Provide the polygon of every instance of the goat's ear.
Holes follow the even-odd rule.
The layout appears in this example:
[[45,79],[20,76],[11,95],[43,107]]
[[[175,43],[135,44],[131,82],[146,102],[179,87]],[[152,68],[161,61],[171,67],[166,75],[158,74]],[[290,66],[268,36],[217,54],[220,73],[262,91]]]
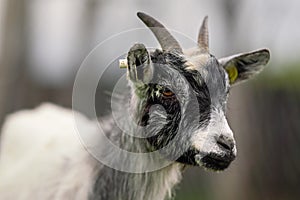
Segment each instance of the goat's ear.
[[153,73],[153,66],[152,66],[149,53],[146,48],[143,44],[134,44],[130,49],[127,56],[127,60],[128,68],[127,66],[128,72],[128,77],[132,82],[137,83],[147,83],[152,79]]
[[269,50],[265,49],[261,49],[252,52],[239,54],[224,58],[220,59],[219,61],[220,65],[224,67],[228,74],[229,80],[231,85],[235,85],[236,84],[244,81],[247,80],[260,72],[268,62],[270,58],[270,54]]

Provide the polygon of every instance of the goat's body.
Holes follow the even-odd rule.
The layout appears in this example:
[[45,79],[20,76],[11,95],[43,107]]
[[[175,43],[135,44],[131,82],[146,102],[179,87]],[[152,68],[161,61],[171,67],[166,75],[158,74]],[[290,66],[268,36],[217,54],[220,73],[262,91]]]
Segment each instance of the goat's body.
[[[93,158],[83,147],[78,137],[72,111],[70,110],[49,104],[44,104],[34,110],[21,111],[9,116],[4,125],[2,131],[2,138],[0,164],[0,199],[10,199],[15,200],[32,199],[30,200],[39,199],[49,200],[58,199],[74,199],[83,200],[88,199],[92,200],[101,199],[163,199],[167,196],[171,196],[171,189],[181,179],[181,172],[179,164],[174,164],[155,172],[139,174],[134,174],[122,172],[104,166]],[[86,126],[86,131],[95,131],[96,123],[81,116],[81,119]]]
[[[230,87],[249,78],[259,72],[268,61],[270,57],[269,51],[265,49],[233,56],[217,60],[209,51],[208,40],[207,16],[204,20],[199,33],[197,49],[185,55],[175,38],[166,30],[162,24],[153,18],[143,13],[138,13],[139,18],[151,29],[161,45],[162,49],[149,53],[144,44],[136,44],[132,46],[127,55],[127,72],[130,89],[128,96],[121,95],[121,102],[116,102],[115,119],[109,117],[102,119],[101,132],[96,122],[89,120],[78,112],[76,124],[71,110],[49,104],[45,104],[34,110],[28,111],[21,111],[8,117],[2,129],[0,164],[0,199],[19,200],[51,200],[103,200],[107,199],[120,200],[134,199],[153,200],[165,199],[172,196],[172,187],[181,180],[181,167],[188,165],[201,166],[214,170],[225,170],[236,157],[236,147],[234,138],[225,116],[227,99]],[[86,148],[93,151],[93,156],[85,150],[79,139],[76,125],[80,125],[80,133],[85,142]],[[113,143],[118,150],[107,148],[106,143]],[[128,113],[124,112],[124,105],[127,105],[129,98]],[[125,171],[136,172],[142,172],[139,174],[129,173]],[[100,163],[92,156],[96,157],[105,164]],[[107,167],[112,165],[120,171]]]

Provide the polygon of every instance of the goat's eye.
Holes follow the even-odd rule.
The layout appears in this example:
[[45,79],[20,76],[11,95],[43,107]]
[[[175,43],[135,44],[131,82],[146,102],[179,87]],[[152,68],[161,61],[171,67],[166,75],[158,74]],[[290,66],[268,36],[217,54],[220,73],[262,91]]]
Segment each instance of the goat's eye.
[[175,95],[172,91],[168,89],[164,89],[162,92],[163,96],[166,97],[173,97]]

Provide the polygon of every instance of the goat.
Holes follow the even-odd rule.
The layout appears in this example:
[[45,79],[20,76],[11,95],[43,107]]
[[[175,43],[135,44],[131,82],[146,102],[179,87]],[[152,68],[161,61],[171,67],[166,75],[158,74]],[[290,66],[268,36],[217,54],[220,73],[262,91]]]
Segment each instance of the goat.
[[[226,169],[235,158],[237,151],[233,133],[225,117],[228,94],[231,87],[248,79],[262,70],[269,60],[270,56],[268,49],[262,49],[217,60],[209,51],[207,17],[204,18],[198,37],[198,47],[184,52],[178,42],[160,22],[146,14],[138,12],[138,16],[154,34],[161,46],[162,50],[157,49],[150,53],[143,44],[134,44],[127,54],[127,76],[131,92],[124,96],[123,100],[130,100],[129,112],[133,115],[132,120],[141,129],[131,129],[138,132],[142,137],[137,138],[124,132],[116,123],[112,116],[103,117],[102,122],[104,135],[121,148],[138,153],[146,153],[157,152],[161,157],[161,163],[166,160],[169,164],[157,170],[134,173],[114,169],[103,164],[85,150],[76,136],[76,127],[71,110],[47,103],[33,110],[24,110],[8,116],[2,128],[2,138],[0,164],[0,199],[42,199],[46,200],[61,199],[95,200],[112,199],[116,200],[127,199],[170,199],[173,195],[172,188],[181,181],[183,169],[187,166],[201,166],[207,169],[218,171]],[[76,113],[86,132],[97,132],[96,122],[88,119],[80,113]],[[125,156],[120,164],[124,163],[137,169],[141,166],[145,166],[142,160],[129,160]],[[103,148],[102,149],[110,160],[118,160],[113,154]],[[103,138],[90,138],[100,145]],[[120,122],[129,116],[123,115],[120,107]],[[154,160],[155,164],[161,164]]]

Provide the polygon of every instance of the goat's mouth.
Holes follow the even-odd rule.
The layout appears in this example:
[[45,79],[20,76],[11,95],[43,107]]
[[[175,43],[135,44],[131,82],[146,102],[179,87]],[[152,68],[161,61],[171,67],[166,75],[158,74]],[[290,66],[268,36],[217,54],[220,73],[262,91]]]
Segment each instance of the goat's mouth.
[[231,154],[229,155],[223,155],[223,156],[213,153],[211,153],[201,158],[201,156],[200,155],[196,155],[195,158],[196,162],[201,166],[205,167],[205,168],[217,171],[221,171],[227,168],[230,164],[235,158],[235,156]]

